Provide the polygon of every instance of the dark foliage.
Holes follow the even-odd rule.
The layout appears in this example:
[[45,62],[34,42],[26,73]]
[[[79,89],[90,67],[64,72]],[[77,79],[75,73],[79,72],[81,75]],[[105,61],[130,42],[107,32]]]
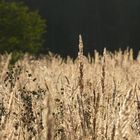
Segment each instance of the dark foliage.
[[68,54],[74,56],[77,54],[78,38],[78,34],[82,34],[84,42],[85,48],[85,52],[93,52],[94,48],[101,52],[104,47],[112,51],[117,50],[120,48],[124,49],[128,47],[128,46],[134,49],[136,54],[138,50],[140,45],[139,37],[140,31],[140,15],[139,17],[140,9],[140,0],[113,0],[115,1],[109,0],[60,0],[18,0],[23,2],[26,4],[33,10],[38,9],[41,15],[47,19],[48,23],[48,28],[46,36],[46,41],[45,46],[49,47],[53,51],[59,53],[63,55],[67,55]]
[[28,7],[21,3],[17,2],[8,2],[0,1],[0,52],[3,53],[6,51],[7,52],[26,52],[35,53],[42,47],[43,39],[43,34],[45,33],[46,23],[45,24],[46,21],[40,17],[40,15],[36,12],[31,12],[28,8]]

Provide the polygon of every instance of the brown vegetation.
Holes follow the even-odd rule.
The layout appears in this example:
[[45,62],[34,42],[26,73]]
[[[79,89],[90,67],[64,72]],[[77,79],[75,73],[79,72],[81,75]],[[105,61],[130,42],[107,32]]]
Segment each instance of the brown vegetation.
[[11,57],[10,55],[4,55],[0,56],[0,139],[3,140],[77,140],[139,140],[140,138],[140,81],[140,55],[137,60],[133,60],[132,50],[127,50],[123,53],[120,51],[113,54],[104,50],[103,56],[100,56],[96,51],[93,57],[87,58],[83,56],[82,40],[80,44],[79,57],[73,62],[69,57],[65,63],[62,58],[51,54],[40,59],[36,60],[31,56],[26,55],[23,59],[18,61],[14,66],[10,66],[9,64]]

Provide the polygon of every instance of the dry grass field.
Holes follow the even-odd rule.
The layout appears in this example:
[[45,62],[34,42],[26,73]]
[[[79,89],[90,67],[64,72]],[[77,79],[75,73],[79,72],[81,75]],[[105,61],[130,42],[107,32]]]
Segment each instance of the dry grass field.
[[87,58],[83,56],[82,43],[80,41],[79,50],[79,55],[75,61],[69,58],[64,61],[61,57],[50,54],[36,60],[32,56],[26,55],[13,66],[8,66],[12,55],[1,55],[0,58],[0,140],[140,140],[140,54],[136,60],[133,60],[133,55],[132,50],[123,52],[120,51],[113,54],[104,50],[103,56],[100,56],[96,51],[93,57],[89,57]]

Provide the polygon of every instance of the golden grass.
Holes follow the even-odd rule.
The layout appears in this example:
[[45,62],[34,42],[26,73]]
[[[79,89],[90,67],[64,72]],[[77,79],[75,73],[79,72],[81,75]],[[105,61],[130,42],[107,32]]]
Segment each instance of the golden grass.
[[140,62],[140,54],[137,60],[133,60],[132,50],[127,50],[123,53],[120,51],[113,54],[104,50],[103,56],[100,56],[96,51],[93,57],[87,58],[83,56],[83,50],[82,41],[81,42],[79,46],[80,49],[78,58],[74,62],[69,57],[65,63],[59,56],[55,56],[51,54],[40,59],[36,60],[31,56],[25,55],[23,59],[18,61],[12,68],[8,68],[11,57],[10,55],[1,55],[0,58],[0,140],[76,140],[140,140]]

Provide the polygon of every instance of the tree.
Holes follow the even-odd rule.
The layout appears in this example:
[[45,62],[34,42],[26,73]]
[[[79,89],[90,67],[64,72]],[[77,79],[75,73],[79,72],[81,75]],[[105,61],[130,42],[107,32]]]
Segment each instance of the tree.
[[29,10],[29,8],[21,3],[13,2],[8,2],[0,1],[0,52],[2,53],[6,51],[8,52],[15,51],[29,52],[33,53],[37,52],[42,45],[43,41],[43,34],[45,33],[46,25],[46,21],[39,16],[38,12],[33,12]]

